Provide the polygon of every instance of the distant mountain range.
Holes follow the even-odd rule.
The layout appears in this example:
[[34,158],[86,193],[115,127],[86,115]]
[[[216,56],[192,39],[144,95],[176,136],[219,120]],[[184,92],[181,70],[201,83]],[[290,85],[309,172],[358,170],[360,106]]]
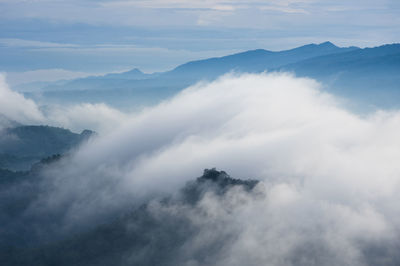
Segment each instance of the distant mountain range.
[[[48,101],[87,102],[105,102],[114,106],[130,108],[154,103],[171,96],[188,86],[202,80],[212,80],[224,74],[232,71],[236,72],[257,73],[268,71],[288,71],[302,77],[310,77],[322,82],[328,91],[333,93],[359,102],[367,106],[388,107],[399,106],[400,88],[400,44],[385,45],[377,47],[361,49],[357,47],[340,48],[329,42],[318,44],[311,44],[284,51],[274,52],[261,49],[215,58],[189,62],[179,66],[170,71],[160,73],[146,74],[137,69],[118,74],[110,74],[103,76],[83,78],[65,82],[51,83],[43,87],[40,96]],[[34,93],[30,92],[27,96],[40,98]]]
[[169,72],[165,73],[166,76],[171,76],[176,77],[182,75],[192,77],[196,79],[201,78],[214,78],[231,71],[242,72],[261,72],[278,68],[281,66],[297,62],[303,60],[319,56],[340,53],[357,50],[357,47],[341,48],[338,47],[329,42],[326,42],[318,45],[311,44],[285,51],[275,52],[259,49],[222,57],[190,62],[182,65]]
[[15,170],[29,170],[33,164],[47,157],[58,154],[63,154],[80,144],[94,134],[94,132],[89,130],[85,130],[78,134],[72,132],[66,129],[47,126],[18,126],[16,127],[8,128],[0,132],[0,168]]
[[358,49],[353,51],[316,57],[289,64],[279,68],[282,71],[291,71],[300,76],[312,77],[325,84],[327,89],[335,94],[370,105],[375,105],[378,107],[400,107],[400,44],[393,44],[372,48]]

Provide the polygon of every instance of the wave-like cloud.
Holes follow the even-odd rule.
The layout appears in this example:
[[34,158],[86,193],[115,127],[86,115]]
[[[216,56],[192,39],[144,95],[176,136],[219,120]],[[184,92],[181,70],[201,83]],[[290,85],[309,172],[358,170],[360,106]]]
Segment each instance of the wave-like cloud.
[[[363,118],[344,110],[333,96],[319,91],[319,85],[312,80],[292,77],[286,74],[260,75],[226,76],[211,84],[199,84],[189,88],[170,100],[136,115],[125,121],[124,125],[109,136],[101,139],[81,150],[75,157],[85,165],[89,161],[94,165],[114,164],[126,168],[126,180],[133,189],[138,186],[145,186],[149,189],[158,189],[163,182],[163,187],[173,186],[198,173],[199,169],[214,166],[228,170],[232,175],[240,177],[246,176],[266,180],[276,179],[284,181],[310,184],[323,197],[333,196],[335,188],[328,185],[335,182],[338,193],[355,192],[368,196],[371,189],[382,195],[391,191],[397,180],[395,173],[399,153],[397,135],[400,116],[397,112],[379,112]],[[319,184],[322,179],[327,185]],[[381,176],[379,182],[375,176]]]
[[[151,194],[172,192],[194,177],[204,168],[217,167],[226,171],[236,178],[254,178],[262,181],[262,197],[254,199],[239,193],[232,193],[224,202],[208,196],[202,201],[198,216],[193,210],[179,214],[192,216],[194,222],[200,222],[204,236],[218,237],[220,232],[212,226],[218,224],[235,235],[217,257],[216,265],[309,265],[315,262],[325,265],[363,265],[373,261],[368,250],[389,256],[388,263],[396,263],[390,257],[397,242],[400,223],[399,191],[400,169],[398,161],[400,157],[400,113],[380,111],[364,118],[345,110],[334,97],[321,91],[317,82],[280,73],[255,75],[225,76],[212,83],[200,83],[185,90],[170,100],[125,119],[112,133],[94,140],[49,171],[49,191],[34,205],[40,209],[66,209],[65,222],[66,226],[86,223]],[[200,245],[208,245],[211,239],[200,236],[184,247],[188,255]],[[296,254],[310,254],[302,257],[304,261],[296,261]],[[192,259],[188,264],[196,265]]]

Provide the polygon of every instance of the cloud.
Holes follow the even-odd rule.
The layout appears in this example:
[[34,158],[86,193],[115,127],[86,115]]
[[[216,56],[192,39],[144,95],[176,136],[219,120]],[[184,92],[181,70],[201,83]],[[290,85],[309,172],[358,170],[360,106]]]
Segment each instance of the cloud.
[[85,103],[64,107],[60,105],[51,107],[46,110],[47,120],[52,125],[63,127],[76,131],[80,131],[84,129],[91,129],[103,134],[114,130],[126,121],[126,114],[125,114],[102,103],[94,104]]
[[[1,16],[4,35],[2,40],[3,70],[11,71],[52,68],[66,68],[77,71],[106,71],[130,67],[138,67],[147,71],[164,71],[189,60],[218,56],[240,51],[261,48],[277,50],[291,48],[309,43],[323,42],[328,40],[343,46],[377,46],[386,43],[399,42],[399,22],[397,8],[392,1],[235,1],[102,1],[2,1],[0,9],[4,11]],[[226,36],[236,41],[226,42],[221,36]],[[99,43],[103,43],[107,47],[95,47]],[[200,42],[190,39],[204,37]],[[70,40],[77,40],[72,45]],[[210,47],[216,50],[210,52]]]
[[[298,25],[309,26],[309,21],[318,21],[326,25],[338,24],[338,16],[347,15],[354,16],[356,12],[359,18],[358,23],[369,24],[371,18],[375,17],[383,18],[381,14],[395,18],[392,1],[332,1],[310,0],[264,1],[258,0],[253,1],[233,0],[225,1],[219,0],[197,1],[183,1],[179,0],[171,1],[156,0],[146,1],[141,0],[103,1],[63,1],[6,1],[0,2],[8,12],[3,14],[5,18],[36,18],[68,22],[81,22],[89,24],[108,25],[162,26],[197,25],[198,18],[213,12],[218,12],[218,14],[231,13],[231,18],[225,24],[223,20],[213,20],[209,22],[214,26],[233,27],[242,28],[245,24],[247,28],[258,28],[263,26],[254,22],[263,21],[266,27],[268,23],[279,24],[283,21],[287,23],[295,19],[296,23],[289,23],[291,27]],[[287,17],[281,18],[282,13],[286,13]],[[297,18],[289,14],[298,14]],[[269,14],[266,18],[264,10]],[[384,25],[390,25],[386,21]],[[376,10],[382,11],[377,14]],[[325,21],[321,20],[322,15]],[[143,16],[144,12],[148,16]],[[310,14],[315,15],[310,18]]]
[[78,45],[70,44],[64,44],[52,42],[48,42],[31,40],[27,40],[11,38],[0,38],[0,45],[10,47],[34,48],[70,48],[79,47]]
[[4,76],[0,74],[0,113],[4,121],[14,121],[20,123],[28,123],[32,124],[41,123],[45,120],[44,119],[43,115],[40,111],[36,103],[31,100],[26,98],[22,95],[9,89],[8,85],[6,84]]
[[[186,206],[154,206],[154,215],[166,213],[187,219],[199,231],[179,248],[187,265],[196,265],[202,247],[212,247],[216,242],[220,248],[209,259],[217,265],[367,265],[387,255],[388,264],[396,262],[395,250],[400,225],[398,200],[400,175],[398,160],[400,156],[400,111],[381,111],[362,117],[345,110],[338,99],[320,90],[320,84],[312,80],[283,73],[227,75],[211,83],[200,83],[186,89],[173,98],[139,113],[122,116],[108,133],[86,144],[70,157],[66,158],[42,174],[46,177],[45,190],[29,209],[43,216],[47,213],[61,213],[60,228],[80,228],[93,225],[154,195],[172,193],[199,174],[202,169],[215,166],[226,171],[236,178],[254,178],[262,181],[255,195],[233,190],[221,199],[208,193],[192,210]],[[77,119],[82,112],[79,108],[65,116]],[[110,112],[106,106],[96,106],[106,113]],[[54,117],[57,121],[70,121]]]
[[40,106],[32,100],[26,98],[21,94],[10,89],[7,84],[3,75],[0,75],[0,128],[13,126],[15,123],[25,125],[33,125],[42,124],[67,128],[77,132],[87,129],[94,130],[101,134],[105,134],[110,131],[115,129],[115,127],[121,125],[126,119],[126,115],[119,111],[101,103],[95,104],[80,104],[64,106],[60,105],[56,105]]
[[309,3],[316,2],[315,0],[293,0],[281,1],[277,4],[276,1],[267,1],[257,0],[253,1],[237,0],[230,0],[226,1],[222,0],[208,0],[204,1],[194,0],[189,1],[181,0],[168,1],[160,0],[145,1],[141,0],[138,1],[134,0],[124,0],[120,1],[99,1],[101,6],[112,7],[116,6],[121,7],[131,7],[150,8],[154,8],[161,9],[159,8],[176,9],[200,9],[223,10],[233,11],[236,8],[245,8],[256,7],[260,5],[274,5],[287,6],[295,4],[305,4]]
[[[130,117],[117,130],[83,147],[72,157],[64,161],[60,175],[60,164],[48,173],[53,179],[51,192],[45,197],[54,209],[69,205],[65,220],[67,224],[80,223],[125,207],[139,199],[153,194],[172,192],[197,175],[200,170],[214,166],[227,171],[234,177],[255,178],[263,181],[266,196],[243,207],[233,207],[228,217],[221,217],[226,206],[217,201],[210,201],[211,206],[204,206],[206,212],[216,210],[216,219],[226,219],[240,230],[236,239],[218,265],[243,265],[243,258],[251,258],[252,265],[266,264],[283,265],[297,252],[304,253],[309,248],[321,255],[317,261],[324,264],[324,256],[344,265],[362,265],[363,254],[357,243],[390,242],[399,225],[397,201],[400,177],[398,133],[400,129],[400,113],[380,111],[363,118],[343,109],[336,98],[319,90],[320,85],[314,81],[285,74],[274,74],[225,76],[212,83],[206,84],[201,83],[187,89],[172,99]],[[41,201],[40,206],[48,206]]]

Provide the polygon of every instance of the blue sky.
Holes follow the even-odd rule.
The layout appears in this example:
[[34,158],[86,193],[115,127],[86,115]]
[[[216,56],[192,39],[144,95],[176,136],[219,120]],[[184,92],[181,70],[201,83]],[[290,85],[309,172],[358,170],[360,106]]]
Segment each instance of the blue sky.
[[168,70],[179,64],[191,60],[224,55],[245,50],[261,48],[273,50],[280,50],[294,47],[309,43],[319,43],[329,40],[340,46],[356,45],[362,47],[380,45],[386,43],[400,42],[400,1],[396,0],[274,0],[249,0],[205,0],[199,1],[163,0],[0,0],[0,72],[7,72],[12,83],[83,76],[89,73],[100,73],[125,70],[137,67],[147,72]]

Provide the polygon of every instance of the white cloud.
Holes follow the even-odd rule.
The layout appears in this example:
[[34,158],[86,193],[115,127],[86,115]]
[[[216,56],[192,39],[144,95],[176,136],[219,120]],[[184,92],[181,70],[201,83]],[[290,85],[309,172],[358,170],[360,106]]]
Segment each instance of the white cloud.
[[105,134],[121,124],[126,120],[126,115],[117,110],[100,103],[98,104],[80,104],[67,106],[55,105],[50,105],[43,108],[36,104],[33,100],[25,98],[22,94],[11,90],[6,83],[4,75],[0,75],[0,128],[12,125],[11,121],[24,125],[44,124],[54,126],[65,127],[78,132],[84,129],[94,130],[101,134]]
[[47,122],[52,125],[67,128],[78,132],[84,129],[89,129],[94,130],[102,134],[115,130],[115,128],[120,126],[125,121],[127,116],[121,112],[104,104],[91,104],[85,103],[65,107],[61,106],[51,106],[46,112]]
[[[304,264],[345,265],[364,265],[364,248],[377,244],[389,249],[400,228],[399,206],[400,168],[398,161],[400,154],[400,113],[381,111],[362,118],[343,109],[334,97],[319,90],[319,84],[310,79],[296,78],[287,74],[277,73],[256,75],[225,76],[209,84],[201,83],[189,88],[167,101],[138,113],[126,116],[116,113],[105,106],[81,106],[66,112],[54,113],[51,118],[60,123],[91,123],[96,115],[99,123],[117,122],[110,126],[113,130],[84,146],[71,157],[64,160],[48,171],[50,190],[34,205],[42,210],[62,207],[66,214],[65,226],[73,226],[94,219],[134,203],[136,199],[156,193],[171,192],[199,174],[203,168],[217,167],[226,171],[236,178],[256,178],[262,180],[255,196],[232,190],[222,201],[208,194],[194,210],[182,209],[166,210],[161,207],[157,211],[174,211],[178,215],[187,215],[193,223],[201,228],[201,232],[182,249],[189,258],[201,246],[206,246],[226,234],[236,236],[224,245],[215,265],[298,265],[296,259],[302,258]],[[88,121],[83,114],[88,114]]]
[[37,41],[33,40],[29,40],[10,38],[0,38],[0,45],[5,46],[14,47],[35,48],[68,48],[79,47],[78,45],[72,44],[66,44],[51,42]]
[[8,85],[6,84],[4,76],[0,74],[0,114],[6,122],[8,120],[14,121],[20,123],[24,123],[35,124],[44,122],[44,117],[35,102],[29,99],[27,99],[22,95],[9,89]]
[[101,5],[108,7],[113,6],[128,7],[157,8],[171,8],[194,9],[200,9],[223,10],[231,11],[237,8],[248,8],[253,6],[257,6],[261,4],[266,5],[266,4],[275,5],[282,5],[287,6],[291,4],[302,3],[306,3],[311,1],[292,0],[286,1],[279,1],[279,4],[275,1],[267,1],[257,0],[253,1],[237,0],[192,0],[190,1],[180,0],[169,1],[161,0],[143,1],[129,0],[123,1],[104,1]]
[[[394,213],[392,208],[399,209],[390,203],[397,200],[400,171],[398,160],[400,153],[400,142],[397,137],[400,129],[400,114],[396,112],[382,112],[363,118],[344,110],[332,96],[319,91],[317,82],[307,79],[295,78],[286,74],[266,74],[260,75],[226,76],[210,84],[199,84],[184,91],[171,100],[137,114],[124,121],[122,126],[106,137],[99,139],[80,150],[71,160],[74,169],[68,168],[62,178],[75,184],[74,177],[80,178],[82,195],[97,197],[91,189],[94,176],[97,188],[103,182],[115,184],[108,186],[104,204],[109,206],[111,197],[115,205],[119,198],[116,194],[133,197],[154,192],[172,191],[186,181],[198,175],[202,169],[215,166],[227,171],[235,177],[245,177],[262,179],[271,192],[270,206],[291,206],[282,218],[279,210],[277,219],[299,221],[294,206],[304,209],[304,213],[316,211],[314,218],[325,217],[325,212],[334,212],[329,223],[338,223],[344,230],[350,228],[337,217],[355,217],[354,228],[362,219],[356,215],[367,216],[378,232],[399,224],[391,224]],[[359,232],[369,231],[369,225],[360,225]],[[101,198],[94,201],[101,205]],[[273,211],[267,206],[266,212]],[[325,221],[319,221],[326,227]]]

